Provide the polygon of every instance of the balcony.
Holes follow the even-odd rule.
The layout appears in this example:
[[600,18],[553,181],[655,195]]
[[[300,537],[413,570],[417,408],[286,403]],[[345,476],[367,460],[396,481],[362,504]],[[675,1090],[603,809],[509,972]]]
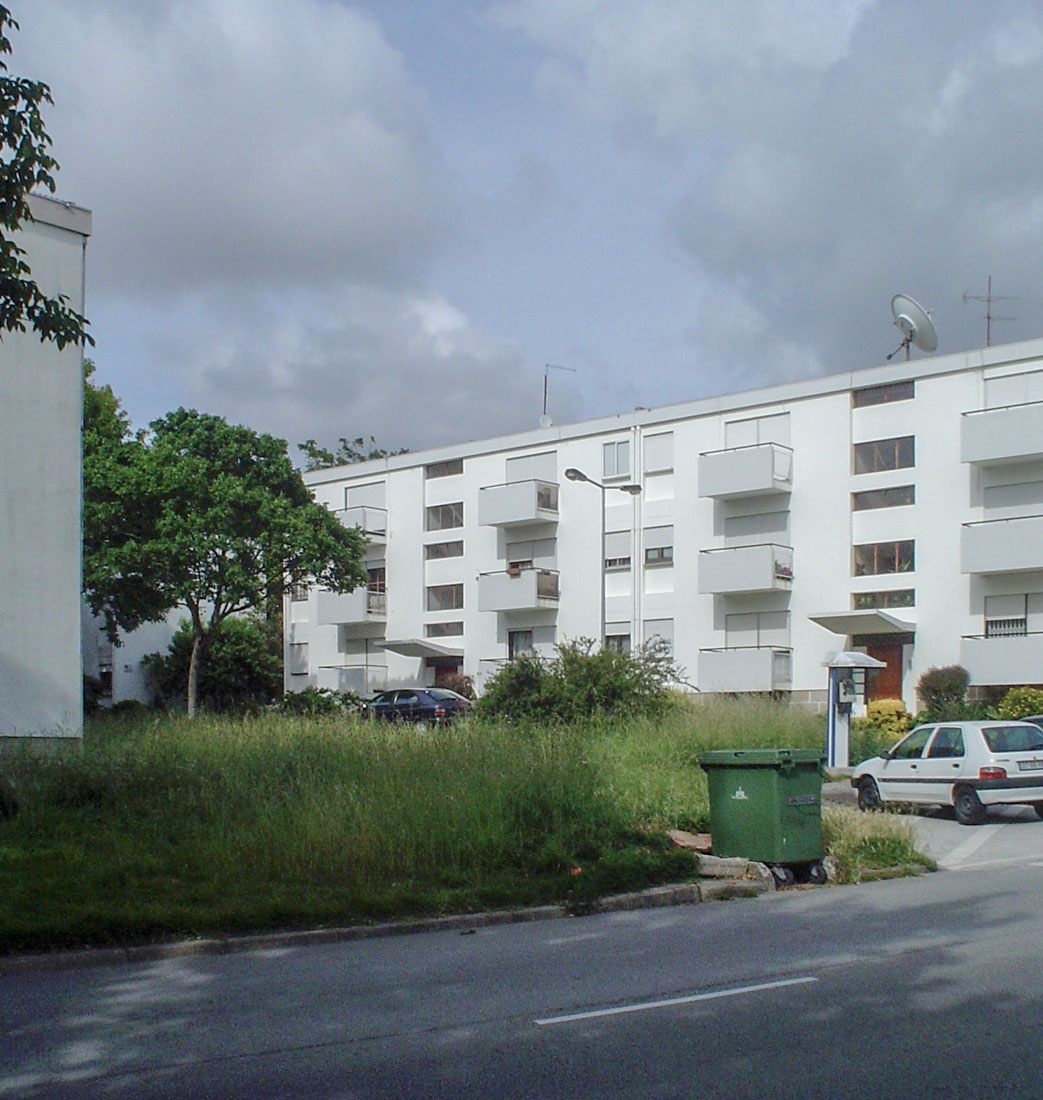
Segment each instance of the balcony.
[[382,628],[386,621],[387,603],[387,591],[378,591],[360,587],[348,593],[336,593],[321,589],[317,592],[317,607],[316,622],[320,625],[378,624]]
[[963,525],[961,541],[961,573],[981,575],[1038,570],[1043,569],[1043,515],[1028,516],[969,523]]
[[326,689],[343,692],[352,692],[359,695],[369,695],[386,689],[388,680],[387,665],[354,665],[320,666],[317,675],[317,686],[321,689]]
[[738,647],[734,648],[700,650],[698,686],[702,692],[739,693],[765,692],[790,689],[792,680],[792,652],[789,648],[766,647]]
[[504,528],[524,526],[536,523],[556,522],[558,518],[558,484],[539,480],[526,480],[501,485],[487,486],[479,490],[478,520],[480,525]]
[[1043,402],[1032,402],[964,413],[961,418],[961,458],[963,462],[987,466],[1043,458]]
[[557,608],[559,599],[559,575],[557,571],[530,568],[526,569],[481,573],[478,579],[479,611],[504,611],[551,609]]
[[723,500],[768,494],[787,493],[792,490],[792,449],[777,443],[765,443],[701,453],[699,457],[698,472],[699,496]]
[[378,545],[386,543],[387,537],[387,509],[368,506],[359,506],[335,511],[336,518],[347,528],[358,528],[368,543]]
[[751,545],[719,548],[701,551],[699,557],[698,592],[705,594],[751,593],[791,589],[793,578],[793,548],[774,544]]
[[1003,636],[966,636],[961,639],[959,663],[969,672],[975,685],[1011,685],[1038,684],[1043,682],[1043,632]]

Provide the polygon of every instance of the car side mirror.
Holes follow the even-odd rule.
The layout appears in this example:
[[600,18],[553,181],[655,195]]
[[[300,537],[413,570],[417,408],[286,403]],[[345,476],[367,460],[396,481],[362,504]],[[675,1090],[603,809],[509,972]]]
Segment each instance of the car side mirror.
[[892,753],[890,749],[882,751],[878,754],[881,759],[888,760],[892,758]]

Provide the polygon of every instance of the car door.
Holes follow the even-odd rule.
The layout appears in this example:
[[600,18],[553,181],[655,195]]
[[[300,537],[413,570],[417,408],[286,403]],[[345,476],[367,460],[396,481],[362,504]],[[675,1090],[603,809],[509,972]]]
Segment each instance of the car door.
[[936,728],[932,726],[918,727],[896,746],[880,770],[878,781],[881,796],[887,801],[915,802],[928,800],[924,794],[922,780],[923,776],[922,767],[924,751]]
[[952,804],[951,794],[953,785],[965,772],[967,756],[964,730],[958,726],[939,725],[927,748],[924,758],[918,762],[918,784],[920,795],[917,800],[934,804]]
[[395,703],[395,720],[400,721],[410,721],[414,720],[418,702],[416,691],[403,690],[398,692]]

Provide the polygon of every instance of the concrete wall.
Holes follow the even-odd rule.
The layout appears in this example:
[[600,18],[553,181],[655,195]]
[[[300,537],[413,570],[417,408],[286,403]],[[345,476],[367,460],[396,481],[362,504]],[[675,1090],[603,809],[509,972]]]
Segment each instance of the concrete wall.
[[[0,737],[80,737],[82,730],[82,692],[80,638],[82,350],[68,345],[63,351],[30,333],[3,333],[0,343]],[[90,213],[79,208],[33,196],[31,204],[35,220],[18,235],[34,277],[46,295],[66,294],[73,309],[83,312],[84,253],[91,226]]]

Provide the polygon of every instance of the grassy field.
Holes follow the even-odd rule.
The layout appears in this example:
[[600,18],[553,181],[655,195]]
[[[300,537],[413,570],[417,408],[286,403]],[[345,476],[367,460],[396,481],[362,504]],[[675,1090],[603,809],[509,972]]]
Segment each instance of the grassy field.
[[[339,924],[558,901],[583,902],[604,894],[693,877],[692,859],[663,838],[668,827],[704,831],[708,823],[707,788],[699,754],[717,747],[820,748],[825,738],[823,720],[769,705],[748,703],[678,709],[665,718],[543,730],[472,723],[426,733],[342,719],[151,719],[95,721],[88,726],[81,750],[46,759],[15,752],[3,759],[5,781],[18,795],[19,813],[0,822],[0,951],[93,943],[121,943],[183,935]],[[846,868],[915,861],[911,834],[898,821],[881,815],[854,831],[836,820],[826,827]]]

